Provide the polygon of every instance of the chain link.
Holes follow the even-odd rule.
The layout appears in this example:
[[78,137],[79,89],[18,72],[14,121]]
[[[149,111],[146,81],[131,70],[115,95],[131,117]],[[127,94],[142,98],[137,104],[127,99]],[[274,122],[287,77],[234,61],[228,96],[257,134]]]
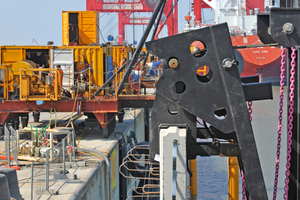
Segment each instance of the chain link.
[[253,105],[252,101],[248,101],[248,110],[251,123],[252,121],[252,103]]
[[292,52],[291,56],[292,60],[291,63],[291,67],[290,74],[291,72],[290,83],[290,91],[289,98],[290,96],[289,105],[289,114],[288,123],[289,121],[288,128],[288,133],[287,152],[287,158],[286,156],[287,161],[286,165],[286,169],[285,176],[286,174],[285,182],[284,192],[285,191],[283,198],[286,200],[288,199],[288,194],[289,186],[288,188],[289,180],[290,170],[291,151],[292,137],[292,133],[293,123],[292,125],[293,119],[293,115],[294,95],[294,88],[295,76],[294,78],[295,72],[295,66],[296,52],[295,54],[296,49],[292,47]]
[[242,186],[242,200],[246,200],[246,190],[245,187],[246,189],[245,183],[243,170],[241,170],[241,174]]
[[283,104],[284,94],[283,96],[284,90],[284,86],[285,68],[285,61],[286,53],[286,49],[285,47],[282,51],[281,58],[281,72],[280,76],[281,80],[280,81],[280,95],[279,112],[279,116],[278,121],[279,119],[278,125],[278,129],[277,146],[276,159],[275,174],[274,185],[273,196],[273,200],[276,200],[277,192],[278,179],[279,171],[280,153],[281,143],[282,125],[282,118],[283,108]]
[[[245,183],[243,170],[241,170],[241,174],[242,188],[242,193],[243,197],[242,200],[246,200],[246,188]],[[252,104],[253,105],[252,101],[248,101],[248,111],[251,123],[252,121],[252,110],[253,112],[252,108]],[[250,199],[251,199],[250,195],[249,198]]]
[[179,142],[175,139],[173,142],[173,169],[172,167],[173,173],[172,188],[172,200],[175,200],[176,198],[176,187],[177,173],[176,169],[177,163],[178,147],[178,143],[176,142]]

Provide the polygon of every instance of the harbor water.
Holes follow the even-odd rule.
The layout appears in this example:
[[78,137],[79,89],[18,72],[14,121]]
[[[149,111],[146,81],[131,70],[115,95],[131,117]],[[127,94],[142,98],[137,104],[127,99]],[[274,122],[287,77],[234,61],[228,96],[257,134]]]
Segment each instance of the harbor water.
[[[273,100],[254,101],[252,107],[253,111],[252,116],[253,119],[252,124],[259,155],[265,182],[269,199],[273,199],[273,192],[275,172],[275,167],[277,144],[278,126],[280,86],[273,86]],[[212,200],[222,199],[223,200],[228,199],[228,174],[227,157],[201,157],[197,156],[198,195],[197,199]],[[286,157],[287,127],[287,105],[288,101],[287,90],[285,86],[283,113],[282,139],[281,144],[280,164],[277,199],[283,199]],[[242,199],[242,193],[241,180],[240,183],[240,199]]]

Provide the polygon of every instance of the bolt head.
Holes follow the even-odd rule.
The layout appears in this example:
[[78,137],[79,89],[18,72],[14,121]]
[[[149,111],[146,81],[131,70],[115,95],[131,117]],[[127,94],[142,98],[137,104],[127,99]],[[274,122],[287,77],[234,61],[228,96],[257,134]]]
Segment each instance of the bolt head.
[[169,67],[174,69],[178,67],[178,60],[176,58],[172,58],[168,63]]
[[283,27],[283,32],[285,32],[287,34],[291,34],[293,32],[294,28],[293,24],[288,22],[284,24]]
[[292,30],[292,26],[291,25],[287,25],[286,28],[286,30],[290,32]]
[[227,68],[231,68],[232,66],[232,62],[230,62],[229,60],[225,62],[224,67]]
[[230,58],[225,58],[222,62],[223,68],[227,70],[231,69],[236,62],[232,59]]

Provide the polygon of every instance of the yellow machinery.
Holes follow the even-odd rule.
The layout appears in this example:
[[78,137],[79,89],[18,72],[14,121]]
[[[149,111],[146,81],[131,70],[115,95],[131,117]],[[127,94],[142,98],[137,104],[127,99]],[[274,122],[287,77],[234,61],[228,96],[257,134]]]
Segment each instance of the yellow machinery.
[[[27,60],[22,60],[24,61],[19,61],[9,65],[0,65],[0,94],[1,98],[7,99],[9,95],[9,93],[12,93],[17,90],[18,87],[19,89],[20,83],[20,70],[23,69],[34,69],[36,68],[36,64],[31,61]],[[31,74],[32,74],[32,72],[28,72]]]
[[41,67],[42,65],[36,61],[34,61],[33,57],[35,58],[39,58],[39,60],[43,60],[44,64],[49,62],[49,53],[49,49],[54,48],[53,46],[0,46],[0,64],[3,64],[8,65],[23,60],[31,60],[36,63],[40,64]]
[[70,46],[66,47],[60,46],[62,47],[56,47],[57,53],[64,52],[64,50],[73,50],[73,61],[75,64],[75,70],[74,68],[75,75],[78,73],[88,69],[89,67],[92,71],[92,75],[91,79],[92,83],[99,86],[103,85],[104,81],[103,74],[105,70],[103,65],[104,53],[106,47],[96,46]]
[[[46,84],[46,73],[53,73],[53,70],[57,64],[61,64],[63,71],[63,87],[72,93],[71,85],[81,82],[79,90],[73,88],[73,92],[75,96],[76,91],[89,97],[91,96],[93,92],[103,85],[105,81],[109,78],[109,74],[113,74],[117,69],[122,57],[128,58],[132,52],[131,48],[123,46],[111,46],[107,47],[97,46],[13,46],[0,46],[0,62],[6,65],[1,67],[6,69],[6,87],[0,86],[2,88],[6,88],[6,97],[20,89],[20,100],[33,100],[37,99],[50,100],[56,100],[60,98],[60,91],[58,91],[56,95],[53,87],[50,92],[50,86]],[[75,63],[72,65],[59,63],[63,60],[56,60],[61,55],[65,56],[67,52],[71,52],[69,57],[66,63]],[[83,84],[80,80],[80,74],[84,74],[82,73],[88,74],[88,80],[85,80]],[[123,75],[119,73],[113,85],[117,85]],[[4,84],[2,79],[0,84]],[[23,69],[21,75],[20,73],[21,69]],[[104,95],[103,91],[100,95]],[[20,83],[20,76],[22,81]]]
[[[62,64],[63,66],[63,87],[71,93],[71,85],[79,81],[78,76],[82,73],[87,73],[90,80],[81,85],[81,91],[84,90],[85,95],[90,97],[92,93],[104,84],[108,77],[108,73],[114,73],[123,57],[128,58],[132,52],[131,48],[123,46],[111,46],[107,47],[97,46],[0,46],[0,62],[7,66],[7,72],[6,97],[10,94],[15,92],[20,83],[20,69],[27,69],[22,71],[22,88],[20,88],[20,92],[22,92],[20,99],[25,100],[38,98],[52,100],[59,99],[60,93],[59,90],[56,97],[54,90],[51,94],[50,88],[40,81],[41,75],[47,73],[43,70],[31,71],[32,70],[26,71],[28,69],[37,69],[41,67],[48,70],[55,68],[56,64]],[[59,56],[56,55],[65,55],[66,52],[72,52],[70,57],[67,63],[75,63],[72,66],[67,64],[65,65],[56,60]],[[118,74],[114,86],[120,81],[122,74]],[[29,90],[25,86],[29,80],[30,83]],[[40,76],[35,78],[31,75],[29,79],[30,74]],[[45,75],[43,75],[43,79],[46,81]],[[77,90],[73,90],[74,95]],[[108,62],[109,58],[112,62]],[[33,95],[37,96],[33,98]],[[104,94],[104,92],[99,94]]]
[[46,101],[48,100],[52,100],[57,101],[60,96],[60,75],[56,69],[20,69],[19,73],[20,79],[20,100],[33,100],[31,101],[42,100]]
[[[20,78],[19,73],[21,69],[36,69],[36,64],[33,62],[29,60],[23,60],[19,61],[9,65],[8,68],[8,76],[9,88],[9,92],[13,92],[20,82]],[[31,73],[32,75],[32,72]]]
[[[19,61],[9,65],[0,65],[0,84],[1,94],[2,98],[6,99],[9,97],[9,93],[16,93],[18,90],[20,94],[20,100],[40,100],[38,99],[47,100],[57,100],[58,94],[57,87],[53,88],[51,80],[53,80],[53,77],[43,76],[43,73],[51,70],[47,69],[37,69],[35,63],[29,60],[22,60],[24,61]],[[43,81],[43,77],[46,77],[47,82]],[[39,95],[43,95],[42,99]],[[56,71],[55,69],[51,71]]]
[[129,48],[127,48],[123,46],[113,46],[112,49],[112,53],[113,61],[117,64],[115,65],[119,65],[123,57],[126,57],[127,59],[127,52],[129,52],[132,50]]
[[[12,99],[29,100],[43,99],[44,100],[56,100],[60,99],[60,87],[55,90],[55,84],[49,84],[50,78],[46,73],[52,73],[56,65],[62,65],[63,75],[61,86],[70,93],[83,95],[90,97],[94,91],[98,90],[117,70],[123,57],[129,59],[134,50],[130,47],[122,46],[106,46],[104,47],[99,45],[99,13],[95,11],[62,11],[62,20],[63,46],[0,46],[0,64],[4,64],[1,68],[2,76],[0,89],[2,90],[1,95],[9,99],[13,94]],[[121,73],[117,74],[113,83],[108,86],[110,90],[116,88],[123,75],[122,71]],[[82,74],[88,77],[83,79]],[[100,95],[106,94],[102,91]],[[5,73],[5,81],[3,76]],[[66,54],[68,58],[64,57]]]
[[[131,47],[119,46],[113,46],[112,45],[111,50],[108,55],[111,55],[113,59],[113,62],[117,68],[119,68],[121,67],[120,64],[123,57],[125,57],[128,61],[130,54],[133,54],[133,49],[129,48]],[[121,72],[118,76],[117,80],[120,82],[123,76],[123,72]]]
[[64,46],[73,45],[84,45],[99,44],[99,16],[98,12],[94,11],[62,11],[62,33],[63,39],[62,37],[63,44]]

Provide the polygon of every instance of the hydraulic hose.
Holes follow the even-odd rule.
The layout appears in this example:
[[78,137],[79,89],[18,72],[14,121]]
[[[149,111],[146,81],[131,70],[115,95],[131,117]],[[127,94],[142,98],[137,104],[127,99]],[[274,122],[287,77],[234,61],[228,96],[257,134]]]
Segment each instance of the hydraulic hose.
[[110,162],[107,156],[101,152],[96,150],[84,148],[76,148],[76,151],[82,152],[86,152],[98,154],[99,155],[103,158],[104,158],[105,161],[107,166],[107,173],[111,172],[110,171]]
[[107,156],[101,152],[96,150],[84,148],[76,148],[76,151],[82,152],[86,152],[98,154],[99,155],[103,158],[104,158],[105,161],[107,166],[106,169],[106,176],[109,183],[108,184],[109,188],[108,186],[108,193],[107,191],[108,197],[109,200],[111,199],[110,194],[110,183],[109,179],[110,169],[110,162]]

